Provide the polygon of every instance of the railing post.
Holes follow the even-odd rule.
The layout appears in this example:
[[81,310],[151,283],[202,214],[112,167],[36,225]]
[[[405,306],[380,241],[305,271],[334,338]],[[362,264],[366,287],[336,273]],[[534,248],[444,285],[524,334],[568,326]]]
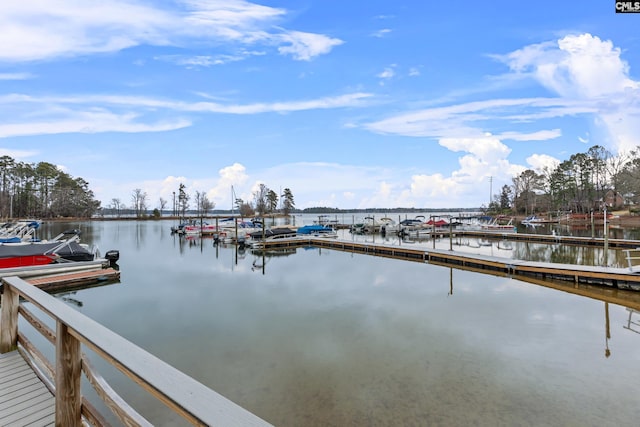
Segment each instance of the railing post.
[[0,336],[0,353],[6,353],[15,350],[17,346],[18,320],[19,293],[11,286],[5,282],[3,286],[3,292],[1,302],[1,312],[0,323],[1,327]]
[[59,321],[57,322],[56,345],[56,369],[55,384],[56,388],[55,413],[55,423],[56,427],[76,426],[81,426],[81,345],[79,341],[69,333],[67,325]]

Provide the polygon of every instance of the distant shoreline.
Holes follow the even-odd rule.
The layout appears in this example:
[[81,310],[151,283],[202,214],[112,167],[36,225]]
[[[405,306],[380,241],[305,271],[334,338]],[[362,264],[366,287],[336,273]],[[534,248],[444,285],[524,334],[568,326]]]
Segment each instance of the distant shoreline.
[[[157,217],[150,216],[144,217],[125,216],[115,217],[98,217],[88,218],[70,217],[43,219],[42,222],[67,222],[90,221],[166,221],[168,220],[179,221],[183,218],[179,216],[168,215]],[[626,211],[612,213],[616,216],[608,220],[608,223],[618,225],[636,226],[640,227],[640,215],[635,215]],[[232,215],[232,213],[217,213],[205,216],[204,215],[203,220],[212,220],[218,218],[226,218]],[[318,213],[318,215],[335,215],[359,213],[362,214],[371,212],[358,212],[347,211],[339,213],[334,212],[330,213]],[[506,215],[512,217],[518,223],[522,221],[527,216],[523,215]],[[284,218],[286,215],[278,214],[264,215],[263,218]],[[197,221],[202,217],[197,216],[187,216],[187,219]],[[317,213],[300,213],[296,212],[294,215],[313,215]],[[388,212],[376,212],[382,214],[393,215]],[[538,214],[542,217],[547,217],[549,214]],[[567,221],[561,221],[560,224],[567,224]],[[601,219],[595,223],[602,223]],[[398,211],[396,213],[408,213]],[[443,212],[445,211],[434,211],[432,212]],[[429,211],[420,211],[424,213]]]

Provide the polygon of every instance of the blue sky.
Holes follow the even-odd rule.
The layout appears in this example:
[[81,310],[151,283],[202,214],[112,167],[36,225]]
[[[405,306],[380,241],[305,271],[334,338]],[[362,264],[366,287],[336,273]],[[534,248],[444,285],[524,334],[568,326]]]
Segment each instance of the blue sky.
[[25,162],[51,162],[73,176],[85,178],[105,208],[116,198],[129,206],[134,188],[145,190],[150,208],[157,207],[160,197],[170,201],[181,182],[189,193],[205,192],[220,210],[231,208],[231,185],[237,196],[249,201],[260,182],[277,192],[290,187],[298,208],[321,206],[344,208],[389,207],[476,207],[488,203],[491,190],[495,194],[520,171],[551,166],[599,143],[615,154],[637,147],[640,135],[640,14],[615,14],[615,1],[591,0],[570,3],[544,0],[533,2],[308,0],[304,1],[170,0],[157,1],[3,0],[0,7],[0,153]]

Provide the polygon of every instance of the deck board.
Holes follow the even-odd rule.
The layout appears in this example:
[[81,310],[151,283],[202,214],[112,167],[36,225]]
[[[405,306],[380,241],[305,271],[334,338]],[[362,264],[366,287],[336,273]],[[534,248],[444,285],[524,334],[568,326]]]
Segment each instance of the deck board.
[[36,375],[18,351],[14,351],[0,355],[0,426],[24,426],[28,425],[47,426],[54,424],[55,410],[55,403],[54,396]]

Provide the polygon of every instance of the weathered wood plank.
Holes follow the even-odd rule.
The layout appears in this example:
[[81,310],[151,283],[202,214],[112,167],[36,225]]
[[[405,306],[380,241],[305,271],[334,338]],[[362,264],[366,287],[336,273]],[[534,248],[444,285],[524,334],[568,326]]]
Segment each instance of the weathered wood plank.
[[33,373],[30,368],[29,366],[20,365],[10,372],[3,375],[3,381],[7,381],[7,382],[11,381],[15,379],[20,379],[29,374]]
[[69,327],[58,320],[56,335],[56,364],[55,369],[56,375],[55,379],[56,391],[55,409],[56,417],[56,425],[61,426],[79,426],[81,423],[81,391],[80,387],[81,383],[81,351],[80,342],[73,336],[69,332]]
[[48,389],[31,369],[21,354],[17,351],[4,354],[0,358],[3,366],[13,366],[13,371],[0,374],[0,425],[4,426],[13,425],[20,426],[32,424],[39,426],[52,425],[54,414],[54,397]]
[[0,353],[6,353],[16,349],[17,343],[18,318],[19,296],[16,291],[5,287],[1,296],[0,319],[0,324],[3,326],[0,329]]
[[8,396],[16,391],[21,390],[27,387],[34,385],[38,386],[40,382],[36,376],[30,376],[15,382],[13,384],[9,383],[1,383],[2,389],[0,392],[0,401],[4,400],[6,396]]
[[2,396],[2,401],[0,401],[0,411],[4,408],[13,404],[15,399],[23,398],[24,399],[29,398],[29,395],[33,396],[36,393],[42,392],[38,382],[31,381],[29,382],[22,382],[19,387],[14,386],[11,390],[6,393]]
[[[21,359],[18,355],[13,357],[0,359],[0,374],[4,373],[5,372],[12,371],[15,367],[15,366],[20,364],[21,363]],[[11,353],[5,353],[8,354],[13,354],[13,352]]]
[[29,408],[33,403],[37,403],[43,400],[50,398],[51,394],[48,390],[41,387],[36,387],[30,386],[6,396],[7,399],[0,403],[0,413],[6,413],[7,411],[22,408]]
[[1,417],[3,425],[23,425],[45,417],[48,415],[54,414],[55,408],[54,398],[51,395],[51,399],[43,400],[25,409],[13,413],[6,416]]

